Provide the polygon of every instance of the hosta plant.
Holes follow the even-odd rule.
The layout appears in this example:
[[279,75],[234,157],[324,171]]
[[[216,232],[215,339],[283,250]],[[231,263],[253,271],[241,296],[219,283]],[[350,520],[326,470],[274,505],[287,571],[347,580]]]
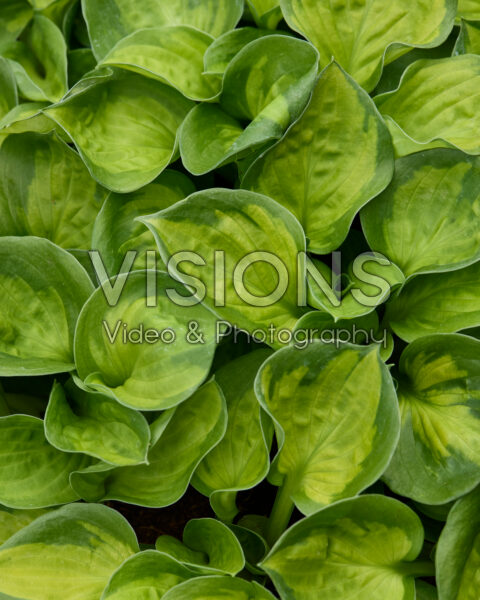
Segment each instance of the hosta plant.
[[480,595],[480,0],[0,0],[0,599],[27,600],[475,600]]

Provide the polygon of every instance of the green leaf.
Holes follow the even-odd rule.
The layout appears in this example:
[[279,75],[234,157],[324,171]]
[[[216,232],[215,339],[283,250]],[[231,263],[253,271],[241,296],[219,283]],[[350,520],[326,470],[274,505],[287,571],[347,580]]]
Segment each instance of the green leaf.
[[56,129],[56,125],[54,121],[45,116],[42,111],[47,105],[46,103],[32,103],[29,102],[20,104],[9,111],[0,121],[0,147],[6,138],[11,134],[30,132],[47,133]]
[[105,506],[95,505],[74,504],[59,509],[41,517],[9,539],[0,549],[0,569],[2,573],[0,592],[8,598],[16,598],[24,600],[75,600],[80,597],[84,600],[97,600],[112,574],[124,560],[139,550],[135,535],[129,524],[120,514]]
[[97,63],[90,48],[79,48],[68,51],[68,76],[69,86],[71,87],[80,81],[85,74],[94,69],[97,65]]
[[210,497],[212,506],[219,517],[226,520],[234,519],[238,511],[235,503],[236,491],[249,489],[259,484],[266,476],[270,466],[269,453],[272,436],[272,429],[270,423],[262,423],[260,417],[260,408],[254,390],[254,379],[261,365],[272,352],[265,350],[258,350],[228,363],[216,372],[215,379],[223,392],[227,403],[228,417],[228,424],[225,436],[222,440],[201,462],[194,475],[193,484],[201,493]]
[[480,260],[480,232],[476,225],[480,211],[480,161],[456,150],[438,149],[416,154],[400,159],[396,162],[394,179],[388,188],[363,209],[361,214],[363,231],[371,248],[385,255],[399,267],[408,278],[419,273],[428,273],[455,270]]
[[133,191],[149,183],[159,175],[172,160],[175,154],[177,130],[193,104],[175,90],[161,83],[130,72],[120,71],[112,75],[105,74],[81,81],[65,100],[46,110],[46,114],[62,127],[71,137],[91,174],[103,185],[114,191],[123,193]]
[[[297,305],[297,254],[305,250],[305,236],[298,221],[284,208],[269,198],[251,192],[239,190],[214,189],[195,193],[185,200],[155,215],[141,219],[155,235],[162,259],[167,264],[171,256],[184,251],[196,253],[193,257],[200,266],[191,263],[192,255],[188,255],[175,274],[189,284],[195,281],[196,297],[203,297],[203,302],[221,318],[248,332],[268,335],[267,329],[272,324],[279,328],[292,328],[303,312]],[[215,277],[215,263],[218,256],[215,251],[223,253],[226,275],[223,287]],[[271,345],[277,346],[281,345],[276,336],[272,336]],[[303,272],[298,272],[299,282],[303,281]],[[212,281],[217,281],[217,285],[211,286]]]
[[204,57],[204,66],[207,73],[223,74],[234,57],[249,43],[266,36],[274,34],[281,34],[288,35],[288,32],[277,31],[273,31],[251,27],[242,27],[244,28],[235,29],[222,35],[211,44],[206,51]]
[[396,335],[409,342],[426,335],[436,333],[451,333],[480,325],[480,261],[466,268],[451,272],[419,276],[408,282],[398,295],[387,304],[386,322]]
[[103,59],[119,40],[140,29],[159,26],[187,25],[207,33],[214,37],[218,37],[223,33],[235,28],[242,15],[243,9],[243,0],[171,0],[167,2],[160,0],[136,0],[135,5],[129,0],[82,0],[83,13],[88,27],[89,35],[94,53],[98,60]]
[[275,29],[283,17],[281,9],[278,0],[246,0],[251,13],[258,27],[264,27],[268,29]]
[[480,382],[479,341],[467,336],[452,334],[426,336],[411,343],[403,353],[400,361],[397,390],[402,418],[400,442],[384,478],[388,486],[399,494],[426,504],[444,504],[468,492],[480,482]]
[[[192,307],[179,306],[171,297],[172,292],[184,297],[186,291],[185,287],[171,279],[167,274],[159,271],[137,271],[118,275],[112,291],[113,280],[104,282],[93,294],[83,308],[78,323],[75,336],[75,360],[79,376],[90,389],[108,395],[126,406],[141,410],[163,410],[177,405],[189,397],[207,377],[216,347],[214,315],[200,304]],[[194,329],[202,339],[188,333]]]
[[23,133],[19,135],[9,136],[0,149],[0,235],[35,236],[47,238],[63,248],[87,249],[91,248],[93,223],[107,194],[90,176],[78,154],[52,134]]
[[227,577],[212,577],[201,577],[190,580],[175,587],[165,594],[162,600],[197,600],[275,600],[273,595],[266,589],[255,582],[249,582],[242,579]]
[[311,45],[297,39],[283,35],[269,35],[247,44],[231,61],[225,71],[220,105],[206,104],[198,105],[191,111],[183,124],[180,139],[180,150],[183,162],[188,171],[196,175],[204,174],[219,166],[243,157],[247,150],[251,151],[271,140],[280,138],[290,123],[297,118],[305,106],[314,85],[318,63],[318,54]]
[[416,600],[438,600],[437,591],[435,587],[424,582],[425,581],[418,580],[415,585],[416,589]]
[[[453,53],[454,55],[463,54],[480,54],[480,23],[477,21],[467,21],[462,19],[460,26],[460,31]],[[480,17],[480,10],[479,12],[479,19]]]
[[15,76],[9,62],[5,58],[0,58],[0,88],[2,92],[0,96],[0,120],[18,104],[18,97]]
[[218,96],[221,90],[221,78],[216,75],[203,72],[203,58],[206,51],[213,40],[211,36],[191,27],[183,26],[172,26],[145,29],[139,30],[120,40],[103,60],[101,64],[127,69],[170,85],[191,100],[210,100]]
[[195,576],[195,573],[171,558],[154,550],[146,550],[127,559],[112,576],[102,595],[100,600],[149,600],[162,598],[169,589]]
[[264,559],[267,554],[269,549],[266,540],[258,533],[243,526],[230,524],[229,526],[241,544],[244,555],[245,556],[246,568],[251,574],[264,575],[264,571],[256,565]]
[[0,456],[0,503],[13,508],[42,508],[76,501],[78,497],[69,484],[69,476],[73,471],[84,468],[92,462],[87,456],[63,453],[50,445],[46,440],[42,420],[24,415],[13,415],[0,418],[0,431],[3,450]]
[[156,549],[199,573],[208,574],[228,574],[233,576],[240,572],[245,566],[245,561],[241,545],[232,531],[225,525],[215,519],[206,518],[190,520],[185,527],[183,534],[183,543],[172,537],[167,535],[160,536],[156,542]]
[[450,512],[446,525],[439,539],[436,554],[437,580],[439,595],[439,600],[469,600],[475,598],[478,588],[478,578],[480,570],[480,556],[479,552],[480,538],[480,487],[473,492],[459,500]]
[[354,598],[360,600],[415,600],[414,574],[431,574],[424,565],[413,562],[421,551],[424,537],[421,521],[413,511],[397,500],[383,496],[362,496],[357,498],[340,502],[324,509],[296,524],[284,534],[261,565],[271,577],[282,598],[290,600],[318,600],[320,589],[322,600],[337,600],[341,598]]
[[290,27],[307,37],[320,51],[322,66],[326,66],[332,57],[355,78],[357,82],[369,92],[374,89],[380,78],[384,63],[388,63],[412,47],[428,48],[440,45],[447,37],[453,27],[456,10],[456,0],[433,0],[427,3],[414,0],[405,0],[399,3],[386,0],[361,0],[353,4],[339,0],[328,2],[324,0],[279,0],[285,18]]
[[47,509],[28,510],[14,509],[10,509],[6,507],[0,507],[0,544],[4,543],[13,535],[28,525],[37,518],[47,513]]
[[277,352],[263,364],[256,378],[256,393],[261,405],[274,421],[279,450],[272,467],[269,480],[276,485],[282,485],[284,492],[304,514],[310,514],[335,501],[358,494],[378,479],[388,465],[398,440],[399,430],[399,415],[395,392],[389,370],[381,360],[376,347],[365,347],[343,344],[337,348],[333,345],[317,342],[302,350],[287,348]]
[[0,0],[0,45],[14,41],[29,23],[33,16],[33,9],[27,0]]
[[70,379],[63,388],[59,382],[54,384],[45,416],[45,430],[48,441],[58,449],[67,452],[87,454],[114,465],[123,466],[146,462],[150,438],[150,429],[144,416],[140,413],[122,406],[117,402],[101,394],[85,392],[79,388]]
[[103,206],[95,222],[91,247],[99,252],[107,274],[110,277],[120,273],[128,251],[136,251],[137,255],[132,268],[141,270],[148,268],[147,251],[157,251],[157,247],[151,232],[141,223],[135,220],[138,216],[144,216],[168,207],[185,198],[196,190],[193,184],[184,174],[171,170],[166,170],[151,184],[129,194],[110,194]]
[[480,75],[480,56],[472,55],[463,55],[437,60],[419,60],[408,67],[403,76],[398,89],[376,97],[375,101],[381,113],[393,119],[406,136],[418,144],[427,144],[440,140],[445,145],[451,145],[469,154],[480,154],[480,144],[474,131],[480,119],[476,106],[476,83]]
[[480,8],[477,0],[458,0],[458,17],[465,19],[480,20]]
[[67,73],[67,50],[63,34],[53,22],[38,13],[22,35],[20,41],[14,42],[1,50],[2,55],[9,60],[16,78],[19,90],[22,96],[33,101],[49,101],[54,102],[60,100],[68,90]]
[[86,500],[117,500],[139,505],[159,508],[171,505],[182,497],[196,468],[201,460],[222,438],[225,432],[227,416],[225,402],[220,390],[213,381],[202,387],[189,399],[178,406],[173,416],[158,441],[151,449],[148,456],[149,464],[131,467],[113,468],[106,465],[95,466],[85,471],[72,474],[71,482],[75,490]]
[[387,186],[393,175],[393,152],[388,131],[369,97],[335,62],[323,70],[308,108],[282,139],[255,162],[246,174],[242,187],[270,196],[287,208],[300,220],[309,241],[309,250],[319,254],[325,254],[339,247],[346,237],[354,217],[358,210]]
[[87,274],[77,261],[68,253],[45,239],[30,237],[0,237],[0,285],[2,289],[2,301],[0,305],[0,376],[37,375],[63,372],[73,370],[73,335],[79,312],[94,288]]

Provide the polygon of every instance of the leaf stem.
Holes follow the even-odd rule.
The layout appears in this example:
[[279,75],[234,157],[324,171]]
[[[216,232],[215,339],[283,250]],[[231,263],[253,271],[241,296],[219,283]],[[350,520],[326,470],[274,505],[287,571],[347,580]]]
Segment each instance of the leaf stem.
[[425,561],[417,561],[409,563],[403,563],[400,570],[403,575],[407,575],[417,577],[430,577],[435,576],[435,566],[432,561],[427,560]]
[[294,503],[291,498],[289,487],[285,481],[284,485],[279,488],[272,511],[270,516],[266,534],[267,542],[272,546],[287,528],[289,524],[294,508]]

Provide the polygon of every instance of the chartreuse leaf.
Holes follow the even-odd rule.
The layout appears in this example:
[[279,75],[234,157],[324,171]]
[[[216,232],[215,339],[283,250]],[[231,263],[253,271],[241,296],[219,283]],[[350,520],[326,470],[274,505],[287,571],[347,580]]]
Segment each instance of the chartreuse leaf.
[[149,267],[146,251],[157,251],[157,247],[151,232],[142,223],[135,221],[136,217],[147,215],[168,207],[185,198],[196,190],[193,184],[184,174],[171,170],[166,170],[151,184],[129,194],[110,194],[104,204],[94,224],[92,242],[91,247],[98,251],[108,276],[114,276],[121,271],[126,256],[129,251],[136,251],[137,255],[132,269],[144,269]]
[[130,556],[139,551],[135,534],[126,520],[114,510],[101,505],[71,504],[41,517],[9,539],[0,549],[0,569],[2,573],[0,591],[5,597],[26,600],[77,600],[97,600],[114,571]]
[[283,17],[281,9],[278,0],[246,0],[251,13],[258,27],[264,27],[270,29],[275,29]]
[[218,96],[221,90],[221,78],[216,75],[203,72],[203,56],[213,40],[211,36],[194,28],[185,26],[168,26],[139,30],[120,40],[101,62],[102,65],[114,66],[127,69],[163,82],[175,88],[187,97],[193,100],[208,100]]
[[180,139],[180,149],[184,166],[193,174],[200,175],[243,156],[247,150],[251,151],[274,139],[280,138],[287,127],[300,114],[308,100],[317,75],[318,54],[310,44],[286,35],[269,35],[247,44],[231,61],[225,71],[220,106],[212,104],[200,104],[191,111],[183,124]]
[[[195,282],[196,296],[220,316],[234,325],[251,333],[266,334],[271,323],[276,327],[293,327],[303,311],[298,306],[297,274],[301,285],[304,277],[301,266],[297,266],[298,253],[305,251],[305,236],[298,221],[283,207],[265,196],[242,190],[213,189],[196,193],[168,209],[140,220],[146,224],[155,235],[162,259],[166,262],[178,252],[187,252],[175,274],[188,284]],[[225,263],[225,277],[222,283],[215,275],[215,264],[219,260]],[[277,336],[273,336],[272,345],[280,346]]]
[[77,89],[63,101],[46,110],[46,114],[62,127],[72,138],[89,171],[103,185],[116,192],[131,192],[149,183],[164,170],[174,156],[177,130],[193,104],[174,89],[159,82],[130,72],[120,71],[110,76],[106,75],[79,82]]
[[480,7],[477,0],[458,0],[458,17],[465,19],[480,20]]
[[237,578],[214,576],[208,577],[201,577],[190,580],[178,585],[170,590],[163,596],[163,600],[196,600],[274,600],[274,596],[267,590],[255,582],[250,582]]
[[[480,54],[480,22],[476,21],[470,21],[462,20],[460,27],[460,31],[454,50],[453,54]],[[480,17],[480,8],[479,10],[479,19]]]
[[149,600],[162,598],[167,591],[177,585],[195,576],[194,572],[170,557],[153,550],[146,550],[127,559],[112,576],[102,595],[100,600]]
[[147,421],[141,413],[127,408],[102,394],[85,392],[79,388],[70,379],[63,388],[59,382],[54,384],[45,417],[45,430],[48,441],[57,448],[65,452],[84,453],[115,465],[123,466],[145,462],[150,440],[150,431]]
[[183,543],[170,536],[164,535],[158,538],[156,542],[156,549],[197,572],[208,574],[224,574],[235,575],[245,567],[245,560],[241,546],[235,535],[226,525],[214,519],[206,518],[204,519],[193,519],[188,522],[183,533]]
[[18,105],[13,108],[5,115],[0,120],[0,147],[6,138],[11,134],[17,133],[32,132],[47,133],[56,129],[56,123],[43,114],[42,110],[49,104],[45,103],[37,103],[27,102]]
[[161,0],[137,0],[134,5],[128,0],[82,0],[83,13],[86,21],[93,50],[98,60],[103,59],[119,40],[140,29],[156,26],[187,25],[216,37],[234,28],[242,16],[243,8],[243,0],[172,0],[168,2]]
[[193,484],[199,491],[210,497],[212,506],[219,517],[226,520],[234,519],[238,511],[235,501],[237,491],[248,489],[260,483],[266,476],[270,466],[269,453],[272,435],[270,423],[262,423],[260,417],[260,409],[253,387],[255,377],[261,365],[272,352],[266,350],[259,350],[232,361],[217,371],[214,377],[225,395],[228,413],[228,424],[225,436],[218,446],[211,451],[200,464],[194,475]]
[[0,58],[0,87],[1,91],[0,100],[0,120],[18,104],[18,98],[16,82],[14,74],[9,62],[5,58]]
[[480,325],[480,261],[466,268],[451,272],[419,276],[407,283],[400,293],[387,304],[386,322],[395,333],[404,340],[409,342],[426,335],[436,333],[451,333]]
[[70,254],[45,239],[30,237],[0,237],[0,286],[2,290],[2,300],[0,304],[0,376],[37,375],[69,371],[73,369],[73,336],[76,323],[81,308],[94,289],[86,272]]
[[385,255],[399,267],[407,277],[420,273],[428,273],[455,270],[468,265],[480,259],[480,230],[477,225],[480,212],[480,160],[453,149],[437,149],[399,159],[396,163],[394,179],[388,188],[364,208],[361,214],[363,230],[371,248]]
[[343,0],[279,0],[285,19],[291,28],[303,34],[316,46],[320,53],[322,66],[326,66],[332,57],[354,77],[356,81],[368,91],[372,91],[380,79],[384,62],[388,63],[407,51],[409,47],[422,47],[427,48],[440,45],[447,37],[453,26],[456,10],[456,0],[433,0],[427,3],[416,0],[406,0],[400,3],[383,0],[361,0],[352,4]]
[[437,581],[439,596],[439,600],[469,600],[475,598],[478,590],[480,571],[480,487],[462,498],[455,504],[450,513],[439,540],[436,553]]
[[476,94],[476,86],[480,76],[480,55],[462,55],[438,60],[419,60],[408,67],[397,90],[377,96],[375,101],[381,113],[386,117],[390,117],[404,133],[417,144],[417,149],[422,149],[418,144],[429,144],[435,141],[440,141],[447,145],[452,145],[469,154],[480,154],[480,144],[474,132],[478,120],[480,124],[480,116],[476,110],[477,99]]
[[282,139],[255,162],[247,173],[241,186],[274,198],[297,216],[304,228],[312,252],[325,254],[339,247],[346,237],[354,216],[359,209],[388,185],[393,173],[393,151],[388,131],[369,97],[335,62],[323,70],[308,108]]
[[28,525],[37,518],[45,514],[47,511],[46,509],[28,510],[14,509],[10,509],[6,507],[0,507],[0,544],[2,544],[13,535]]
[[185,492],[194,471],[201,460],[222,438],[225,432],[227,418],[225,401],[219,388],[214,382],[210,382],[198,390],[192,397],[178,406],[173,416],[158,441],[151,449],[148,456],[149,464],[131,467],[113,468],[107,465],[94,466],[84,471],[72,474],[71,481],[75,490],[88,501],[114,499],[133,504],[154,507],[164,507],[176,502]]
[[399,494],[427,504],[444,504],[468,492],[480,482],[480,363],[479,358],[480,342],[467,336],[452,334],[426,336],[411,343],[403,353],[400,361],[397,390],[402,418],[401,439],[385,476],[386,484]]
[[438,596],[437,591],[435,587],[423,581],[419,580],[415,583],[416,593],[416,600],[438,600]]
[[91,248],[93,223],[107,194],[90,176],[78,154],[61,141],[54,135],[42,135],[34,133],[26,133],[9,137],[0,148],[0,235],[35,236],[47,238],[63,248],[87,249]]
[[68,89],[67,74],[67,50],[65,41],[61,32],[55,24],[47,18],[41,15],[35,15],[34,19],[22,35],[20,41],[13,42],[1,50],[2,55],[9,60],[16,77],[19,91],[23,97],[33,101],[57,101],[61,99]]
[[413,562],[421,551],[424,535],[421,521],[413,511],[395,499],[372,495],[346,500],[324,509],[296,524],[284,534],[261,565],[270,576],[283,599],[308,600],[318,600],[320,589],[322,600],[337,600],[341,598],[353,598],[360,600],[415,600],[415,575],[433,574],[433,565]]
[[0,458],[0,503],[13,508],[40,508],[73,502],[79,498],[69,483],[69,474],[90,464],[92,460],[83,455],[63,453],[51,446],[46,440],[42,420],[27,415],[13,415],[0,418],[0,431],[3,448]]
[[247,44],[265,36],[275,34],[283,34],[288,35],[288,32],[266,30],[252,27],[242,27],[244,28],[235,29],[224,34],[215,40],[207,49],[204,56],[204,65],[206,73],[212,73],[223,74],[231,61]]
[[165,273],[158,271],[136,271],[122,274],[114,280],[107,281],[93,293],[81,312],[75,335],[75,360],[79,376],[90,389],[101,392],[132,408],[143,410],[161,410],[175,406],[190,396],[207,377],[215,350],[215,316],[200,304],[191,307],[179,306],[171,296],[174,292],[179,298],[188,294],[184,286],[173,280]]
[[286,348],[277,352],[263,364],[256,378],[256,392],[261,405],[274,421],[279,450],[272,467],[269,480],[276,485],[282,485],[283,496],[291,499],[304,514],[310,514],[335,501],[357,494],[377,480],[388,465],[398,440],[399,428],[399,414],[393,383],[388,369],[381,360],[376,346],[363,347],[346,344],[336,347],[330,344],[314,343],[304,349]]
[[28,24],[33,16],[33,11],[32,7],[27,0],[0,0],[0,45],[15,40]]

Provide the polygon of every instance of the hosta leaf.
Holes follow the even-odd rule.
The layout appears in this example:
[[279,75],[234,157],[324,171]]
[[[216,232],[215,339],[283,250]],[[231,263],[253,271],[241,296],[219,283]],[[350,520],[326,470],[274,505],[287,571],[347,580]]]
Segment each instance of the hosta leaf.
[[429,574],[425,565],[413,562],[421,550],[424,536],[421,521],[413,511],[399,501],[383,496],[361,496],[326,508],[296,524],[283,535],[262,564],[284,600],[318,600],[320,589],[322,600],[337,600],[341,598],[353,598],[360,600],[415,600],[414,574]]
[[246,568],[250,573],[263,575],[263,571],[256,565],[264,559],[268,552],[268,545],[265,539],[258,533],[243,526],[231,524],[229,526],[241,544],[245,558]]
[[0,544],[2,544],[13,535],[28,525],[38,517],[43,515],[48,511],[45,509],[30,510],[12,509],[4,507],[0,507]]
[[54,384],[45,416],[45,430],[48,441],[57,448],[65,452],[84,453],[115,465],[123,466],[145,462],[150,439],[150,430],[147,422],[142,414],[121,405],[117,402],[101,394],[84,392],[70,380],[64,387],[59,383]]
[[1,91],[0,100],[0,120],[18,104],[18,98],[16,82],[14,74],[9,62],[5,58],[0,58],[0,87]]
[[228,413],[228,424],[225,437],[205,458],[199,466],[194,476],[193,485],[202,493],[209,496],[213,507],[218,516],[227,520],[233,519],[238,511],[235,503],[236,491],[252,488],[265,478],[270,466],[269,453],[272,434],[269,423],[265,428],[260,419],[260,409],[253,387],[255,377],[261,365],[271,353],[267,350],[259,350],[236,359],[224,366],[216,372],[215,379],[225,395]]
[[30,21],[33,16],[33,9],[27,0],[0,0],[0,45],[9,42],[14,41],[17,37],[24,29]]
[[459,500],[452,509],[448,517],[446,525],[440,537],[437,548],[436,555],[438,595],[439,600],[469,600],[474,598],[477,593],[480,569],[480,487]]
[[204,65],[206,73],[212,73],[223,74],[231,61],[247,44],[263,37],[274,34],[283,34],[287,35],[287,32],[266,30],[252,27],[243,27],[231,31],[224,34],[215,40],[207,49],[204,56]]
[[201,460],[222,438],[225,432],[227,416],[225,402],[220,390],[213,381],[202,387],[189,399],[179,406],[158,441],[151,449],[148,456],[149,464],[131,467],[113,468],[106,465],[95,466],[85,471],[73,474],[71,479],[74,489],[87,501],[114,499],[124,502],[159,508],[172,504],[182,497],[186,490],[193,473]]
[[184,166],[192,173],[198,175],[211,171],[218,166],[242,157],[247,150],[257,148],[269,141],[280,137],[288,126],[302,111],[309,97],[317,73],[318,55],[312,46],[295,38],[282,35],[271,35],[259,39],[248,44],[233,58],[225,71],[220,106],[211,104],[201,104],[191,111],[183,124],[180,139],[180,149]]
[[420,60],[409,66],[405,72],[398,89],[376,97],[375,101],[381,113],[385,116],[391,117],[405,133],[414,141],[421,144],[428,144],[436,140],[442,141],[447,145],[452,145],[469,154],[480,154],[480,144],[474,130],[480,122],[480,114],[477,109],[476,83],[480,77],[480,56],[472,55],[463,55],[437,60]]
[[416,600],[438,600],[437,589],[431,585],[430,585],[423,581],[419,580],[416,583]]
[[82,0],[83,13],[87,23],[90,38],[95,55],[100,60],[114,47],[117,42],[131,33],[140,29],[154,26],[187,25],[193,27],[216,37],[227,31],[234,29],[243,12],[243,0],[172,0],[168,2],[161,0],[137,0],[134,5],[128,0]]
[[165,535],[158,538],[156,542],[156,549],[197,572],[208,574],[224,574],[235,575],[245,567],[245,561],[241,545],[234,534],[226,525],[214,519],[206,518],[204,519],[194,519],[188,522],[183,533],[183,543],[172,537]]
[[278,0],[246,0],[251,13],[258,27],[264,27],[270,29],[275,29],[283,17],[281,9]]
[[0,592],[8,598],[17,598],[23,600],[78,600],[98,600],[112,573],[130,556],[139,550],[135,535],[129,524],[120,514],[105,506],[95,505],[73,504],[44,515],[8,540],[0,549],[0,569],[2,573]]
[[26,102],[12,108],[0,121],[0,147],[6,138],[11,134],[17,133],[32,132],[47,133],[56,129],[56,123],[44,115],[41,111],[48,105],[45,103],[34,103]]
[[477,0],[458,0],[458,16],[464,19],[480,20],[480,7]]
[[0,376],[47,374],[73,370],[73,335],[79,312],[94,288],[87,274],[77,261],[68,253],[45,239],[30,237],[1,237],[0,242],[0,285],[2,289],[2,300],[0,304]]
[[387,304],[386,322],[399,337],[409,342],[426,335],[434,333],[451,333],[480,325],[480,261],[466,268],[451,272],[419,276],[407,283],[400,293]]
[[433,47],[441,44],[451,31],[455,19],[456,5],[455,0],[434,0],[430,1],[406,0],[400,3],[387,0],[361,0],[352,4],[343,0],[279,0],[285,18],[290,27],[304,35],[318,48],[321,56],[322,66],[326,66],[332,57],[338,62],[368,91],[372,90],[380,78],[384,61],[389,62],[408,49],[403,47]]
[[137,31],[121,40],[117,44],[102,61],[103,65],[114,66],[127,69],[163,82],[175,88],[188,98],[195,100],[207,100],[215,97],[221,92],[221,78],[212,74],[203,74],[203,58],[206,51],[213,40],[211,36],[196,29],[184,26],[174,26],[144,29]]
[[53,22],[41,15],[36,15],[31,24],[23,34],[20,41],[14,42],[0,51],[2,55],[9,60],[16,77],[19,90],[22,96],[33,101],[57,101],[61,99],[68,89],[67,74],[67,50],[64,38],[61,32]]
[[[305,250],[305,236],[297,220],[284,208],[269,198],[252,192],[237,190],[215,189],[199,192],[170,208],[149,217],[141,219],[155,234],[162,258],[167,263],[171,256],[181,251],[192,252],[187,261],[196,256],[206,262],[199,267],[190,262],[183,261],[176,274],[187,283],[192,283],[191,275],[197,277],[205,286],[204,293],[197,286],[197,296],[206,294],[204,302],[222,318],[251,333],[262,328],[264,332],[272,323],[277,327],[293,327],[303,311],[298,308],[297,295],[297,254]],[[224,253],[225,271],[226,275],[224,285],[213,286],[216,252]],[[248,266],[241,276],[238,266]],[[279,345],[277,338],[273,335],[272,345]],[[304,274],[300,272],[298,276],[300,282]]]
[[[476,21],[470,21],[462,20],[459,36],[456,43],[453,54],[455,55],[460,54],[480,54],[480,22]],[[480,17],[480,7],[479,9],[479,19]]]
[[9,137],[0,148],[0,235],[35,236],[47,238],[63,248],[90,249],[93,223],[107,194],[90,176],[78,154],[61,141],[54,135],[42,135],[34,133],[26,133]]
[[68,76],[69,86],[72,87],[81,80],[84,75],[96,67],[97,63],[90,48],[78,48],[68,51]]
[[193,572],[170,557],[153,550],[146,550],[127,559],[112,576],[102,595],[100,600],[145,600],[160,599],[171,588],[195,576]]
[[355,495],[376,481],[384,471],[390,460],[398,439],[399,417],[394,388],[388,369],[380,359],[376,347],[365,347],[343,344],[338,348],[330,344],[315,343],[302,350],[287,348],[279,351],[266,361],[257,375],[256,392],[262,406],[271,416],[274,421],[279,450],[269,477],[274,484],[283,486],[284,491],[304,514],[310,514],[321,508],[338,500]]
[[74,93],[58,104],[46,110],[46,114],[59,124],[72,138],[88,169],[97,180],[111,190],[124,193],[135,190],[149,183],[162,172],[174,157],[177,131],[192,104],[177,91],[161,83],[130,72],[120,71],[110,77],[106,75],[79,82]]
[[241,186],[274,198],[297,216],[303,226],[309,242],[309,251],[325,254],[337,248],[344,241],[356,212],[389,184],[393,171],[393,153],[389,133],[369,97],[336,63],[332,63],[321,75],[308,108],[282,139],[256,161],[247,173]]
[[187,598],[190,600],[203,600],[208,598],[208,600],[274,600],[274,596],[267,590],[255,582],[249,582],[242,579],[237,579],[229,577],[202,577],[193,579],[181,584],[171,589],[163,598],[163,600],[184,600]]
[[166,170],[151,184],[129,194],[110,194],[103,206],[95,222],[91,247],[99,252],[107,274],[110,278],[120,272],[128,251],[137,251],[137,256],[132,269],[147,269],[147,250],[157,251],[157,247],[151,232],[141,223],[135,220],[138,216],[147,215],[168,207],[185,198],[196,190],[193,184],[184,174],[171,170]]
[[399,159],[396,163],[394,179],[388,188],[363,209],[361,214],[363,230],[371,248],[385,255],[399,267],[406,276],[422,273],[427,273],[459,269],[480,259],[480,228],[477,224],[480,213],[480,161],[456,150],[437,149]]
[[4,450],[0,456],[0,503],[13,508],[41,508],[76,501],[78,497],[69,484],[69,476],[71,472],[89,465],[92,461],[86,456],[63,453],[46,442],[42,420],[24,415],[14,415],[0,418],[0,434]]
[[411,343],[402,355],[399,367],[398,394],[402,419],[402,430],[399,444],[385,476],[386,483],[397,493],[427,504],[444,504],[469,491],[480,482],[480,411],[478,407],[480,398],[480,342],[467,336],[453,334],[426,336]]
[[[106,394],[129,407],[142,410],[161,410],[175,406],[190,396],[207,377],[215,350],[214,315],[200,304],[190,308],[180,306],[169,297],[172,291],[185,296],[186,289],[161,271],[137,271],[120,275],[115,282],[120,297],[110,304],[104,293],[105,288],[113,286],[113,280],[104,282],[102,287],[96,290],[84,307],[80,316],[75,337],[75,360],[79,376],[89,388]],[[196,328],[203,340],[188,333]]]

